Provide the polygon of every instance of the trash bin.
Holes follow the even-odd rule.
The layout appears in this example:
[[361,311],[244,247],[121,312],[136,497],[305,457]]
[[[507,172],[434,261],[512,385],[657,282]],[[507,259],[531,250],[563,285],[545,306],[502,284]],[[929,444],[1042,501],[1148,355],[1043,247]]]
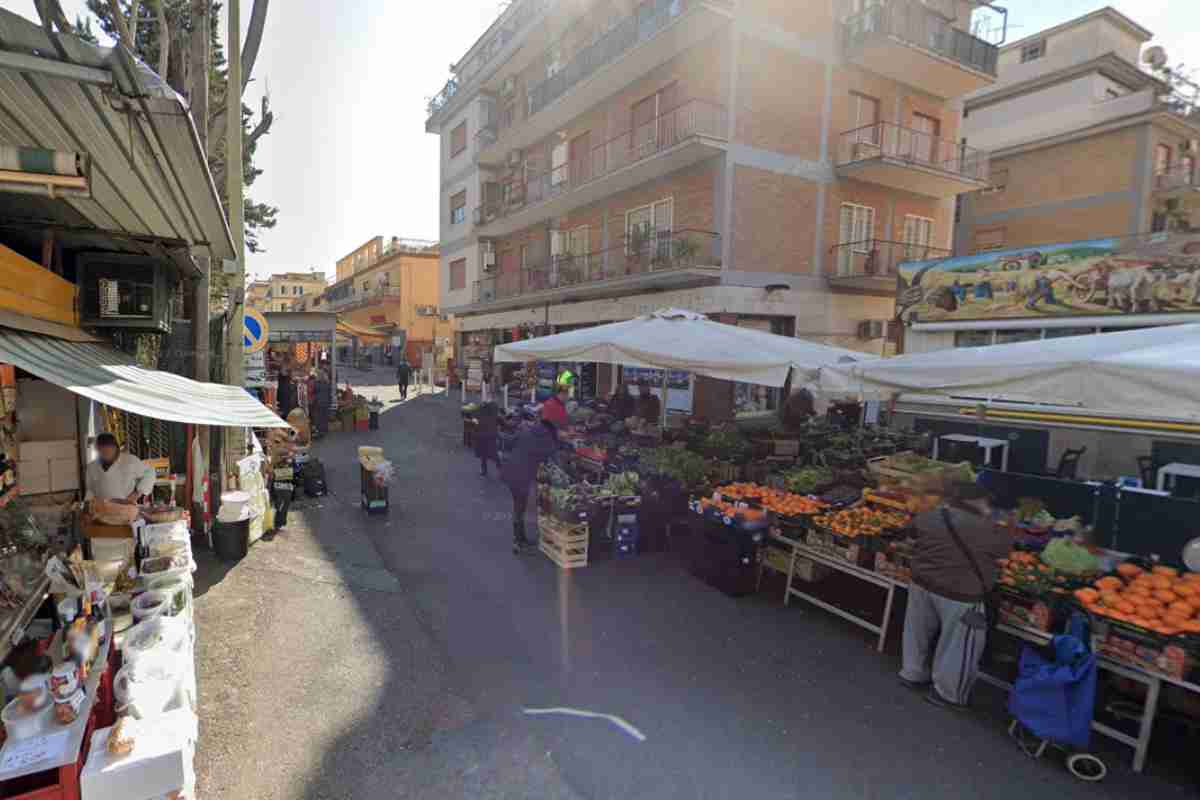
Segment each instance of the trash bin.
[[215,554],[220,560],[228,562],[238,562],[248,554],[249,540],[249,530],[251,518],[234,522],[222,522],[218,521],[214,523],[212,534],[213,549]]

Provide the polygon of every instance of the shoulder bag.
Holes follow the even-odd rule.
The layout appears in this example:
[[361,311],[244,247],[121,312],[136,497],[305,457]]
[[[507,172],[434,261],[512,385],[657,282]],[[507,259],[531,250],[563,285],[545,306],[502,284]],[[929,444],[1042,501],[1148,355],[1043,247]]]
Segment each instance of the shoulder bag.
[[985,612],[981,612],[973,608],[965,613],[962,618],[962,622],[969,627],[979,630],[986,630],[990,627],[989,622],[990,616],[988,603],[989,589],[976,559],[960,536],[952,521],[949,509],[944,506],[941,510],[943,520],[953,540],[967,560],[980,585],[981,598],[985,606]]

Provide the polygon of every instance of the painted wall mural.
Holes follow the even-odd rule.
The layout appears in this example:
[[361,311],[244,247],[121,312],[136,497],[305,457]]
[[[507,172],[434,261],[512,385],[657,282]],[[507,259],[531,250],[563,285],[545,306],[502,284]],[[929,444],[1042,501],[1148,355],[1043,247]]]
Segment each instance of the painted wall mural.
[[898,268],[897,315],[909,322],[967,321],[1107,315],[1111,314],[1200,312],[1200,234],[1153,234],[1024,247],[951,258],[903,263]]

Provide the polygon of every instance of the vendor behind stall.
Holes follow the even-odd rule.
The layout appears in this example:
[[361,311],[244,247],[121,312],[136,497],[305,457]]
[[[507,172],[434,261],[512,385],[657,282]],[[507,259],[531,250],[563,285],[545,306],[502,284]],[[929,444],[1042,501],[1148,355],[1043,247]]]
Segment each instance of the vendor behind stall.
[[89,464],[86,471],[86,499],[95,498],[133,504],[141,498],[152,494],[156,478],[155,469],[128,452],[121,452],[115,435],[105,432],[96,437],[97,459]]
[[639,395],[637,399],[635,416],[639,417],[649,423],[659,424],[662,407],[659,398],[652,391],[648,381],[642,380],[639,384]]
[[551,422],[559,429],[564,428],[569,421],[566,405],[569,392],[569,386],[560,383],[556,388],[556,393],[544,402],[542,409],[541,417],[544,421]]
[[619,385],[609,401],[608,406],[609,413],[618,420],[623,420],[634,415],[635,407],[635,400],[629,391],[628,384],[622,381]]

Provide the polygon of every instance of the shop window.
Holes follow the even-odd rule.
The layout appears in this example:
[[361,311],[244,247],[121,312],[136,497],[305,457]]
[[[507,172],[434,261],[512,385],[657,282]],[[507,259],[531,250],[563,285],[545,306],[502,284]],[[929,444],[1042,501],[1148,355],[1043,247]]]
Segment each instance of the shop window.
[[993,331],[987,330],[968,330],[955,332],[954,347],[959,348],[987,346],[993,344]]
[[450,262],[449,267],[449,287],[451,291],[464,289],[466,285],[466,259],[464,258]]
[[450,150],[450,154],[452,158],[457,156],[466,149],[467,137],[467,123],[464,121],[451,131]]
[[466,192],[465,190],[452,196],[450,200],[450,225],[465,223]]
[[1041,339],[1041,329],[1027,329],[1025,330],[1004,330],[996,331],[996,336],[995,340],[996,344],[1008,344],[1020,342],[1037,340]]

